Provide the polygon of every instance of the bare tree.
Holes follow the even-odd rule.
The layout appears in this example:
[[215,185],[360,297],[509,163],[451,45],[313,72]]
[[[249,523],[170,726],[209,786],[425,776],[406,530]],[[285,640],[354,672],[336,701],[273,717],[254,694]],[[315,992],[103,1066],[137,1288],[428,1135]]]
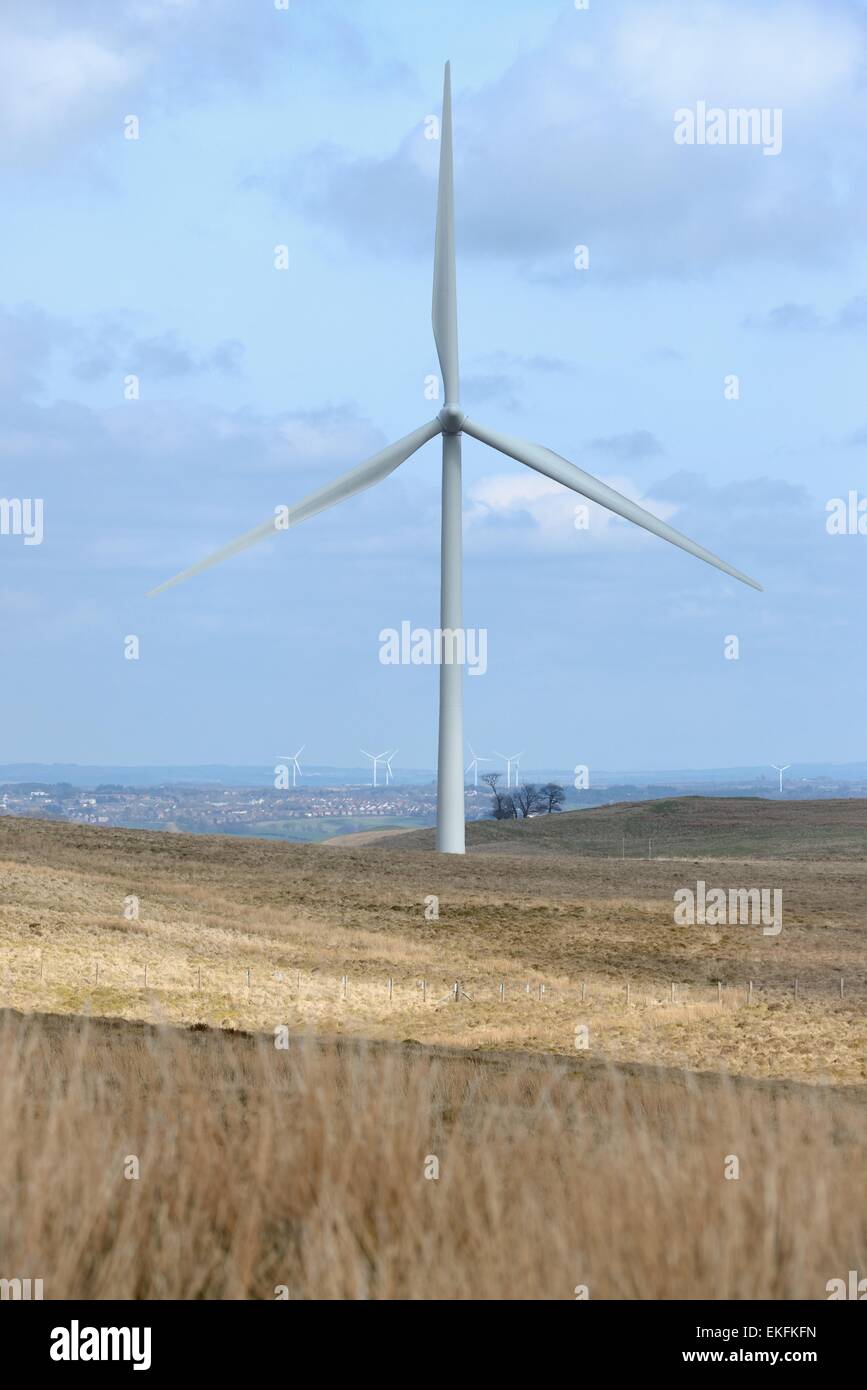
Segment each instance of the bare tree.
[[565,800],[565,789],[561,784],[549,783],[542,786],[540,794],[543,802],[543,808],[546,809],[548,814],[560,810]]
[[511,799],[501,791],[498,785],[501,774],[497,772],[483,774],[481,780],[489,787],[492,798],[492,809],[494,818],[499,820],[510,818],[514,815],[514,808],[506,803],[511,803]]
[[547,803],[543,797],[537,784],[527,783],[514,789],[512,795],[517,815],[518,810],[525,819],[532,813],[543,808]]

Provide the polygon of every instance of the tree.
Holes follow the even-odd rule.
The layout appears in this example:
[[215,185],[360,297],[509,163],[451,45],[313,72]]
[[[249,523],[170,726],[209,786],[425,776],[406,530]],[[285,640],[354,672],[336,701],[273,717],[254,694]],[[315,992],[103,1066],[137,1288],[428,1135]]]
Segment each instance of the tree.
[[501,774],[494,772],[483,774],[482,781],[489,787],[492,797],[492,807],[493,817],[498,820],[509,818],[513,814],[513,810],[508,808],[506,804],[509,799],[503,794],[498,785]]
[[542,809],[547,804],[537,784],[527,783],[522,786],[516,787],[511,795],[516,809],[515,815],[520,811],[521,815],[526,818],[535,811]]
[[543,800],[543,809],[546,809],[548,814],[560,810],[565,800],[565,790],[562,785],[553,783],[547,783],[541,789],[541,796]]

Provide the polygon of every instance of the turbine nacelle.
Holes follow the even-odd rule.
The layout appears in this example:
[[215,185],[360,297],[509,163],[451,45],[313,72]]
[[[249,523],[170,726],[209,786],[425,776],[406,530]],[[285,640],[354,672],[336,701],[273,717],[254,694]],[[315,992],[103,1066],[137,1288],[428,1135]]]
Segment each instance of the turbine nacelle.
[[446,403],[438,414],[437,418],[442,428],[442,432],[447,435],[455,435],[460,434],[467,417],[465,413],[459,405]]

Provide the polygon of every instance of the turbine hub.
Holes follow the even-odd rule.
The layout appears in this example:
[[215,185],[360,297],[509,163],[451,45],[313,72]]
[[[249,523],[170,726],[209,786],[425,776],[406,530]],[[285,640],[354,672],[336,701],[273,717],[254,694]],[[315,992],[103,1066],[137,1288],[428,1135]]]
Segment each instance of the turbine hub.
[[466,418],[465,414],[459,405],[446,403],[437,416],[444,433],[452,435],[459,434]]

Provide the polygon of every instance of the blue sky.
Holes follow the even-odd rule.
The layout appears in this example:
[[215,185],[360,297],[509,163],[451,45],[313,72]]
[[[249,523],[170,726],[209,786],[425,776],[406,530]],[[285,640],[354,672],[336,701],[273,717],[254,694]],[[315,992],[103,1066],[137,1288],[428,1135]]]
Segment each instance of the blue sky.
[[[453,60],[460,335],[464,409],[496,429],[548,444],[764,583],[761,595],[594,508],[588,532],[574,529],[576,496],[465,440],[465,624],[488,629],[488,673],[466,681],[466,736],[478,748],[525,747],[526,765],[654,768],[860,759],[867,678],[863,624],[865,536],[826,533],[827,499],[867,490],[864,378],[867,334],[867,17],[863,3],[607,3],[394,3],[249,0],[8,0],[0,17],[0,173],[4,182],[0,311],[0,494],[45,500],[43,544],[0,534],[0,616],[4,661],[0,761],[263,763],[304,742],[310,762],[356,765],[358,746],[398,746],[405,765],[433,766],[436,746],[436,671],[380,665],[380,629],[438,623],[439,449],[433,442],[380,486],[159,598],[145,600],[147,589],[431,418],[424,379],[438,371],[429,321],[437,143],[424,138],[426,118],[440,111],[443,60]],[[782,109],[783,149],[675,145],[673,112],[697,104]],[[573,269],[575,244],[590,245],[590,271]],[[274,245],[289,246],[289,271],[274,270]],[[140,637],[140,660],[124,660],[125,635]],[[123,399],[127,374],[140,376],[140,400]],[[724,399],[726,375],[740,377],[740,400]],[[727,635],[739,636],[740,660],[724,659]],[[140,139],[123,138],[127,115],[139,117]]]

